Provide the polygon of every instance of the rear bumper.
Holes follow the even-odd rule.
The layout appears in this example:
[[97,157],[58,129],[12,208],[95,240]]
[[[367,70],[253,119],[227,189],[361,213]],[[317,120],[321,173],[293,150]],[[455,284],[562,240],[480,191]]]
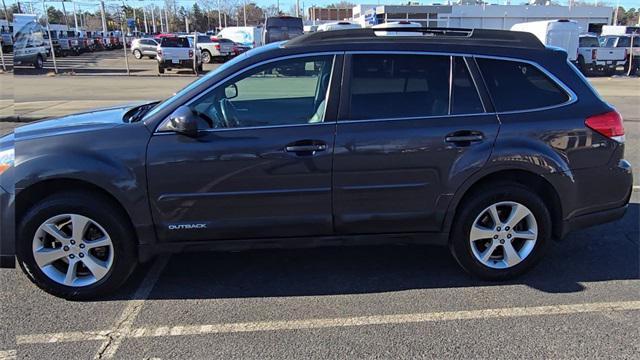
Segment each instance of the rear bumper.
[[626,212],[628,205],[624,205],[624,206],[597,212],[575,217],[564,222],[563,231],[563,237],[570,233],[570,232],[618,220],[622,218]]
[[193,68],[193,60],[181,60],[177,63],[173,63],[172,61],[162,60],[163,61],[159,61],[159,62],[162,67],[171,69],[172,68]]
[[15,224],[14,195],[6,191],[0,187],[0,268],[15,268]]

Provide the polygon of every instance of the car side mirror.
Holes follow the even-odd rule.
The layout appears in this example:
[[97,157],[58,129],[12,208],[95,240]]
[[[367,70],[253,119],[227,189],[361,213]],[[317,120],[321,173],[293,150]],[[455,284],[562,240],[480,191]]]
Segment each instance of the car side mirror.
[[225,98],[228,99],[232,99],[238,96],[238,89],[236,83],[229,85],[225,88]]
[[166,126],[166,129],[189,137],[198,137],[198,121],[197,117],[189,107],[184,105],[177,109],[170,115],[169,120]]

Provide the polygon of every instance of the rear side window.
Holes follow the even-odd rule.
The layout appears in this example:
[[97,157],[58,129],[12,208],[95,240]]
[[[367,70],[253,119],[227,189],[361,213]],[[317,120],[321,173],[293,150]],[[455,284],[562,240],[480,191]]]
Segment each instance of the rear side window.
[[448,115],[449,98],[450,56],[398,55],[391,55],[353,55],[352,66],[350,113],[349,119],[356,120],[381,119]]
[[531,64],[506,60],[476,58],[479,66],[498,112],[534,109],[561,104],[569,100],[567,93],[541,71]]
[[460,57],[453,57],[453,77],[451,97],[451,114],[473,114],[482,113],[485,111],[476,89],[475,85],[470,74],[464,59]]

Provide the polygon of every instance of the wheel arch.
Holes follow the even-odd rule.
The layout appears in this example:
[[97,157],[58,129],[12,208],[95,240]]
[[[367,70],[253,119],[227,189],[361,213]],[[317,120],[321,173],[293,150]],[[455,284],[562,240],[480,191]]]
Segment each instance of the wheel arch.
[[16,199],[15,218],[16,224],[20,222],[28,210],[32,207],[40,200],[54,193],[67,192],[79,192],[88,193],[100,197],[109,202],[117,208],[124,214],[128,221],[128,225],[135,235],[137,246],[140,242],[140,235],[133,223],[131,214],[119,199],[102,187],[88,181],[70,178],[55,178],[53,179],[48,179],[32,184],[16,193]]
[[459,211],[460,206],[464,205],[465,201],[481,189],[488,186],[493,183],[509,181],[517,183],[526,186],[531,189],[540,196],[548,208],[551,216],[552,224],[552,234],[554,238],[562,238],[563,214],[563,205],[559,195],[558,189],[548,179],[541,175],[531,171],[522,169],[497,169],[491,172],[486,173],[470,181],[462,186],[455,194],[449,207],[449,210],[445,220],[445,228],[450,230]]

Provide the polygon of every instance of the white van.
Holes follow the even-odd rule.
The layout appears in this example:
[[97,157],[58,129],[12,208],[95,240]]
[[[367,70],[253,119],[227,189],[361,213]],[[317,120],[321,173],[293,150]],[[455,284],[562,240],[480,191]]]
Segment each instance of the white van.
[[567,52],[569,60],[573,62],[577,61],[577,57],[579,42],[579,27],[577,21],[564,20],[552,20],[521,23],[516,24],[511,27],[511,31],[519,31],[533,33],[544,45],[556,47],[563,49]]
[[317,31],[330,31],[334,30],[353,29],[360,29],[361,27],[359,24],[353,23],[346,21],[338,21],[340,22],[336,22],[326,23],[318,26]]
[[262,35],[263,27],[227,27],[222,30],[215,36],[228,39],[234,42],[250,48],[254,48],[262,45]]

